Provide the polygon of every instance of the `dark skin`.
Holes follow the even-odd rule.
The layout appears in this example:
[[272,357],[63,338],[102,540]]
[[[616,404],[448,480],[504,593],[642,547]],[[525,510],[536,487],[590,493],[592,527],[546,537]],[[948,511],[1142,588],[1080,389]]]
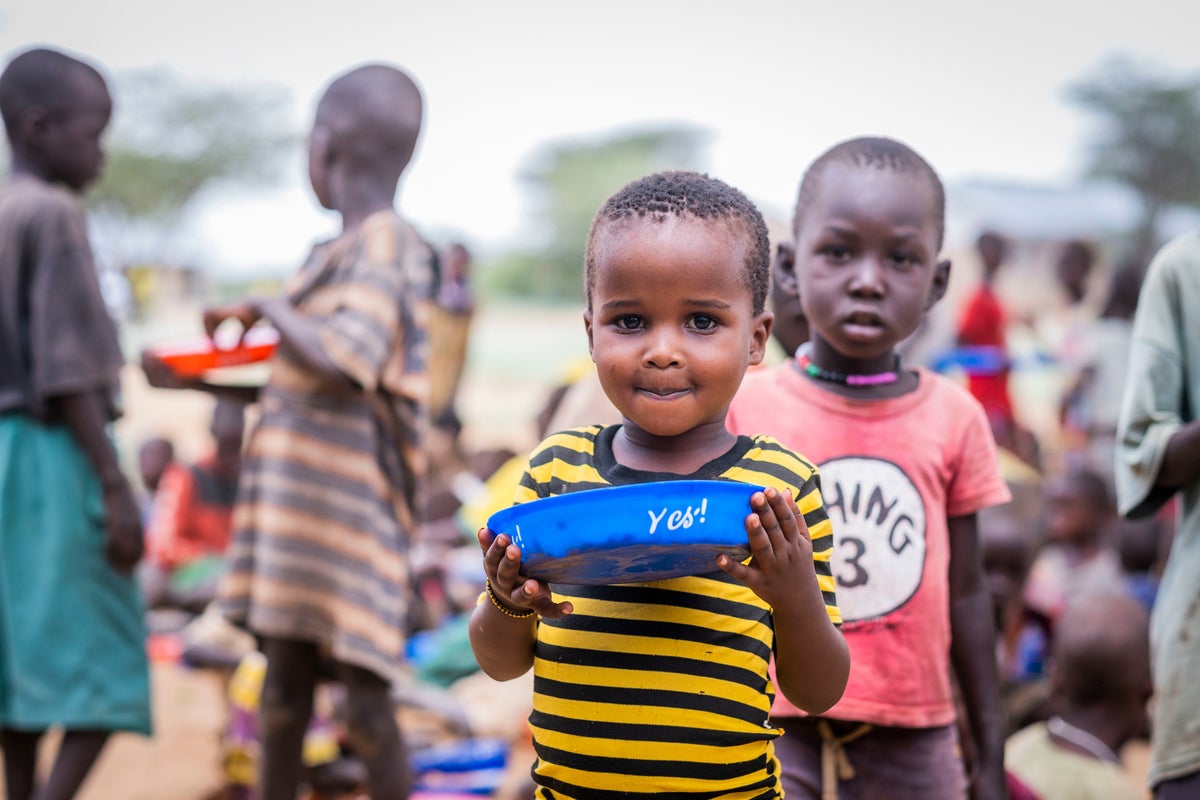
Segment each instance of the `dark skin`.
[[[845,374],[870,374],[890,371],[896,363],[896,345],[916,329],[927,311],[946,294],[951,262],[937,258],[941,244],[936,223],[932,187],[919,175],[833,163],[824,171],[821,184],[796,222],[795,243],[779,248],[783,286],[801,298],[811,327],[811,358],[819,367]],[[977,756],[970,782],[974,800],[1008,797],[1003,762],[1003,715],[1000,703],[992,626],[978,622],[992,618],[991,603],[983,568],[976,514],[948,518],[951,645],[950,661],[968,711],[972,750]],[[820,382],[823,389],[864,401],[904,396],[919,386],[918,373],[905,369],[894,383],[863,386]]]
[[[82,64],[68,75],[69,84],[59,105],[30,107],[21,116],[10,133],[11,175],[64,185],[75,191],[82,191],[99,177],[104,159],[100,138],[111,116],[112,102],[103,80]],[[107,432],[109,403],[106,391],[94,390],[53,398],[53,404],[100,480],[105,511],[105,555],[111,567],[122,574],[130,573],[143,554],[142,526],[133,490],[121,469]],[[107,742],[109,731],[77,729],[66,730],[48,781],[41,788],[36,785],[37,752],[44,731],[21,731],[2,729],[0,739],[5,755],[5,777],[9,800],[67,800],[75,796]]]
[[787,261],[790,245],[777,247],[772,265],[772,283],[770,297],[770,304],[775,316],[775,320],[771,334],[780,345],[788,356],[794,355],[798,348],[810,339],[809,325],[799,298],[795,291],[794,280],[791,274],[784,271],[783,264]]
[[[397,89],[398,73],[390,69],[369,67],[353,71],[334,82],[319,103],[309,141],[309,174],[315,196],[324,207],[340,213],[343,237],[351,237],[370,215],[393,208],[399,178],[411,155],[421,111],[416,90]],[[310,719],[321,654],[314,643],[265,636],[260,639],[269,664],[260,709],[263,761],[260,777],[261,800],[294,800],[301,776],[303,738]],[[405,745],[394,716],[387,682],[370,672],[348,664],[334,663],[331,668],[347,690],[347,721],[352,745],[368,769],[370,794],[376,800],[402,800],[411,792]],[[321,323],[300,313],[287,297],[249,299],[203,312],[203,325],[209,337],[230,320],[244,332],[264,319],[279,331],[280,345],[333,387],[353,392],[361,389],[330,357],[320,342]],[[152,386],[199,390],[243,402],[254,402],[258,388],[221,386],[198,379],[181,379],[149,352],[143,354],[143,367]],[[385,104],[409,120],[394,125],[399,133],[369,114],[368,103]]]
[[1156,488],[1173,491],[1200,480],[1200,420],[1195,420],[1183,426],[1172,435],[1167,444],[1160,470],[1155,482]]
[[[950,581],[951,665],[958,680],[966,709],[970,733],[978,758],[971,780],[973,798],[1007,796],[1003,766],[1004,736],[1004,717],[998,694],[999,679],[994,654],[994,630],[980,621],[991,617],[992,606],[984,574],[976,514],[947,519],[951,555],[949,569]],[[989,658],[980,658],[981,653],[987,653]]]

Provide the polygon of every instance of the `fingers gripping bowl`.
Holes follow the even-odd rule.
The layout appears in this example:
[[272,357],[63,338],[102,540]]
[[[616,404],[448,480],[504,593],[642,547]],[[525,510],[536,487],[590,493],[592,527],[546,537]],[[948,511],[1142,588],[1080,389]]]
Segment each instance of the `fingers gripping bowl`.
[[522,551],[522,574],[551,583],[597,584],[643,582],[713,572],[720,552],[742,561],[749,555],[744,520],[751,511],[749,498],[763,487],[730,481],[684,480],[600,488],[544,498],[503,509],[490,517],[486,526],[493,532],[507,534]]

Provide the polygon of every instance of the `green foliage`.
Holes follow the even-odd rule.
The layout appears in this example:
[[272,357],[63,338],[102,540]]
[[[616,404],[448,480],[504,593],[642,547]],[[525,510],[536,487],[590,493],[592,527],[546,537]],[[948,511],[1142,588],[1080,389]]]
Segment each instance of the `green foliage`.
[[1102,64],[1095,72],[1069,88],[1069,98],[1097,118],[1098,125],[1090,150],[1087,173],[1094,177],[1113,180],[1132,188],[1143,200],[1143,217],[1136,233],[1138,255],[1144,258],[1156,245],[1156,224],[1159,213],[1168,205],[1181,204],[1200,207],[1200,74],[1174,78],[1118,55]]
[[167,225],[178,220],[203,190],[219,185],[266,185],[279,178],[282,156],[294,154],[297,139],[287,118],[288,95],[276,88],[207,86],[189,83],[168,72],[157,70],[130,74],[117,80],[113,129],[107,143],[107,160],[103,179],[89,192],[89,202],[97,212],[129,222]]
[[561,141],[548,144],[535,154],[521,176],[534,194],[538,217],[547,235],[545,245],[531,252],[509,254],[480,277],[484,290],[515,296],[578,300],[582,295],[582,269],[587,234],[594,214],[608,197],[630,180],[664,169],[699,169],[700,152],[708,137],[707,132],[684,125],[613,134],[595,141]]

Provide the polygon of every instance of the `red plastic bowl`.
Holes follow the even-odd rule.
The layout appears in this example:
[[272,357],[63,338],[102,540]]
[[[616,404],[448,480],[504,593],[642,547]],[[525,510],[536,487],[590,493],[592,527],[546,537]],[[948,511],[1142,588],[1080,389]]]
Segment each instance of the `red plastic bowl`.
[[243,365],[267,360],[273,355],[279,340],[278,332],[272,328],[250,328],[240,342],[228,347],[223,347],[207,337],[151,348],[150,352],[160,359],[176,373],[182,376],[196,376],[213,369]]

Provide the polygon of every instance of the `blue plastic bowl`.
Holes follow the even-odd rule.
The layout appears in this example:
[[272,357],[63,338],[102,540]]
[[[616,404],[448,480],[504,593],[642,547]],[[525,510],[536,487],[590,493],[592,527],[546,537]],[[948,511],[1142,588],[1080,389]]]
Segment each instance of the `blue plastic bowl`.
[[748,498],[763,487],[739,482],[688,480],[600,488],[544,498],[503,509],[490,517],[486,526],[495,533],[506,533],[522,550],[522,572],[527,576],[554,583],[597,584],[644,582],[717,571],[716,558],[721,552],[741,561],[749,556],[744,520],[751,511]]

